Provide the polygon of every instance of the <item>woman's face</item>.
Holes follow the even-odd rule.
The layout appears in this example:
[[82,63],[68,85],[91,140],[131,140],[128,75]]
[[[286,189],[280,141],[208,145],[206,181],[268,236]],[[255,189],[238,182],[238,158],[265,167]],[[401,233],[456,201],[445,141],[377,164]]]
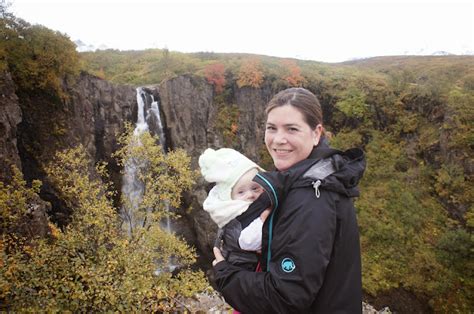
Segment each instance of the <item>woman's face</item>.
[[289,168],[298,162],[307,158],[311,152],[314,146],[318,144],[323,126],[320,123],[314,130],[305,122],[303,114],[297,109],[289,104],[272,109],[268,114],[265,135],[265,144],[273,160],[275,167],[281,171]]

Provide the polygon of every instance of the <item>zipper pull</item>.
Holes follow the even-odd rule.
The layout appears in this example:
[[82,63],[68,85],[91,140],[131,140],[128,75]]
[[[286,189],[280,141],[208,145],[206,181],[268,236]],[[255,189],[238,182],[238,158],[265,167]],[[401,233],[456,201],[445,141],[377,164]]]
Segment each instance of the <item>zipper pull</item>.
[[318,199],[320,196],[319,186],[321,185],[321,180],[318,180],[312,183],[313,187],[315,190],[315,195]]

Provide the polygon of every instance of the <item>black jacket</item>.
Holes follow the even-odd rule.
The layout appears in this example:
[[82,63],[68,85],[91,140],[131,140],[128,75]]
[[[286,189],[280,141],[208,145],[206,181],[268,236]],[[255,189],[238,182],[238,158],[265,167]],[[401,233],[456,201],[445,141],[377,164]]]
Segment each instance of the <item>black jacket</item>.
[[[228,303],[237,310],[244,313],[361,313],[362,292],[359,236],[355,210],[351,198],[358,195],[357,185],[365,168],[365,160],[362,150],[354,149],[343,152],[331,149],[321,142],[312,152],[309,158],[298,163],[285,172],[259,173],[255,180],[264,187],[273,203],[272,213],[263,226],[262,247],[262,263],[263,272],[259,273],[244,270],[225,261],[219,263],[214,267],[216,285]],[[318,163],[327,158],[331,161],[332,170],[319,178]],[[281,199],[281,194],[287,197]]]

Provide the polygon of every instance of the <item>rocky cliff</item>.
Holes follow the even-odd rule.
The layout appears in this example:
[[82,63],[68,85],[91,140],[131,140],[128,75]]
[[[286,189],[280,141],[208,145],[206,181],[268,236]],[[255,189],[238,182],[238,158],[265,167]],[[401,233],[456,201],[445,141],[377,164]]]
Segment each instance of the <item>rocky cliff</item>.
[[[3,182],[7,182],[11,175],[10,166],[15,165],[22,170],[27,182],[37,178],[44,183],[41,192],[40,207],[35,205],[36,210],[43,219],[43,223],[37,229],[43,230],[47,221],[46,216],[60,225],[66,224],[71,213],[49,183],[43,168],[52,160],[58,150],[83,145],[91,159],[91,169],[97,161],[107,161],[116,190],[120,191],[121,181],[120,169],[110,155],[117,149],[116,135],[123,131],[126,122],[135,122],[137,113],[136,89],[132,86],[116,85],[84,73],[76,79],[67,78],[63,83],[63,89],[68,96],[65,100],[46,93],[36,92],[15,92],[15,85],[6,71],[1,77],[0,120],[1,133],[0,140],[0,173]],[[213,102],[214,96],[212,86],[198,78],[184,76],[166,82],[159,86],[152,86],[147,90],[162,102],[162,114],[169,148],[184,148],[193,158],[193,167],[197,168],[197,158],[206,147],[218,147],[222,145],[222,136],[214,131],[214,123],[217,107]],[[210,254],[215,232],[215,226],[200,206],[206,195],[206,185],[200,178],[196,189],[185,196],[185,206],[192,206],[192,213],[185,215],[185,219],[178,223],[181,233],[202,251]],[[256,135],[251,131],[255,125],[251,93],[239,93],[241,101],[246,103],[246,115],[252,119],[242,119],[246,129],[239,136],[247,142],[246,146],[251,147],[256,143]],[[262,108],[265,102],[261,95],[255,96]],[[257,150],[248,149],[255,155]]]
[[46,93],[18,92],[19,103],[23,119],[18,125],[17,129],[18,149],[24,175],[27,180],[40,179],[43,183],[41,198],[51,203],[52,208],[49,214],[52,220],[62,225],[67,222],[70,212],[58,197],[45,176],[44,167],[50,162],[57,151],[83,144],[92,160],[91,169],[97,161],[108,161],[114,183],[120,187],[120,179],[119,170],[111,155],[117,148],[116,134],[124,130],[125,121],[132,121],[132,113],[136,107],[136,90],[130,86],[116,85],[92,76],[83,73],[77,78],[69,78],[64,80],[63,89],[68,96],[64,100]]
[[[18,133],[17,126],[22,120],[22,113],[20,107],[19,100],[15,92],[15,86],[8,71],[0,73],[0,182],[11,183],[13,172],[12,166],[22,171],[22,165],[17,146],[17,137]],[[31,237],[36,235],[43,236],[48,232],[48,222],[47,213],[51,208],[50,204],[44,201],[38,197],[34,197],[29,205],[26,220],[22,221],[17,230],[20,234]]]
[[17,125],[21,122],[22,117],[17,95],[15,93],[15,87],[10,75],[8,72],[0,73],[0,180],[6,182],[11,178],[11,166],[13,165],[21,170],[21,163],[17,146]]

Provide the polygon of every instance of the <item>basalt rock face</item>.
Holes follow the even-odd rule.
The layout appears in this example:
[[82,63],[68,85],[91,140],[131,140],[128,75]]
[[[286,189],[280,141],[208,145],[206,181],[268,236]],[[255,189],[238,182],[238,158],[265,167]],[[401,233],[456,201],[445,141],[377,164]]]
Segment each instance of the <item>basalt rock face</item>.
[[132,121],[133,112],[137,107],[135,87],[125,85],[116,85],[86,74],[82,74],[79,80],[73,85],[67,85],[68,92],[71,96],[70,100],[65,103],[66,107],[65,110],[69,115],[67,120],[70,121],[70,127],[66,128],[70,131],[67,136],[70,141],[83,144],[94,161],[104,160],[108,161],[112,153],[116,150],[117,146],[116,138],[118,134],[124,130],[124,123]]
[[0,73],[0,181],[7,182],[11,179],[11,166],[14,165],[21,171],[21,163],[17,146],[17,125],[22,121],[22,116],[17,96],[15,93],[15,87],[10,75],[8,72]]
[[110,155],[117,149],[116,137],[119,132],[123,131],[125,122],[132,120],[132,109],[137,107],[135,89],[130,86],[119,86],[86,74],[81,74],[79,78],[63,80],[63,88],[69,97],[64,100],[44,93],[18,93],[23,119],[18,126],[18,147],[23,167],[23,172],[27,181],[34,179],[40,179],[43,183],[41,198],[52,203],[52,209],[49,215],[53,221],[61,225],[66,224],[70,216],[70,211],[59,198],[47,179],[44,168],[53,158],[57,151],[82,145],[86,148],[87,153],[91,158],[91,170],[97,161],[108,161],[112,179],[116,185],[120,187],[120,180],[119,169]]
[[[17,126],[22,120],[22,114],[18,98],[15,92],[15,86],[8,71],[0,73],[0,182],[7,184],[11,183],[13,173],[12,166],[14,166],[21,171],[22,167],[17,145]],[[31,199],[27,209],[27,214],[23,219],[18,227],[18,232],[23,235],[32,238],[35,236],[44,236],[49,232],[48,223],[48,219],[46,213],[50,208],[50,204],[37,197]]]
[[[192,168],[197,169],[197,156],[213,139],[214,135],[210,131],[214,107],[212,103],[213,95],[212,87],[204,81],[194,77],[183,76],[166,81],[159,86],[151,86],[146,90],[153,94],[156,99],[160,99],[161,114],[167,140],[167,147],[171,149],[182,148],[192,156]],[[183,208],[190,207],[192,212],[180,213],[185,219],[178,221],[177,232],[183,235],[187,241],[197,246],[204,256],[207,254],[209,258],[212,251],[211,244],[216,231],[207,214],[199,206],[206,197],[206,192],[202,187],[204,182],[200,178],[194,191],[185,195]]]
[[[235,149],[246,153],[249,158],[259,162],[259,153],[263,146],[264,107],[273,94],[270,88],[263,87],[259,89],[235,87],[232,94],[227,96],[224,102],[217,103],[213,88],[205,79],[189,76],[181,76],[154,86],[149,86],[147,90],[160,99],[160,106],[169,149],[183,148],[192,158],[192,169],[199,169],[198,160],[201,153],[208,147],[215,148],[227,147],[222,134],[216,127],[219,111],[223,106],[236,105],[239,114],[236,138],[232,145]],[[196,245],[205,260],[212,259],[212,248],[214,243],[217,227],[206,212],[202,208],[202,204],[211,186],[200,175],[193,190],[184,196],[184,208],[190,208],[190,211],[181,213],[191,226],[191,234],[184,236]]]

